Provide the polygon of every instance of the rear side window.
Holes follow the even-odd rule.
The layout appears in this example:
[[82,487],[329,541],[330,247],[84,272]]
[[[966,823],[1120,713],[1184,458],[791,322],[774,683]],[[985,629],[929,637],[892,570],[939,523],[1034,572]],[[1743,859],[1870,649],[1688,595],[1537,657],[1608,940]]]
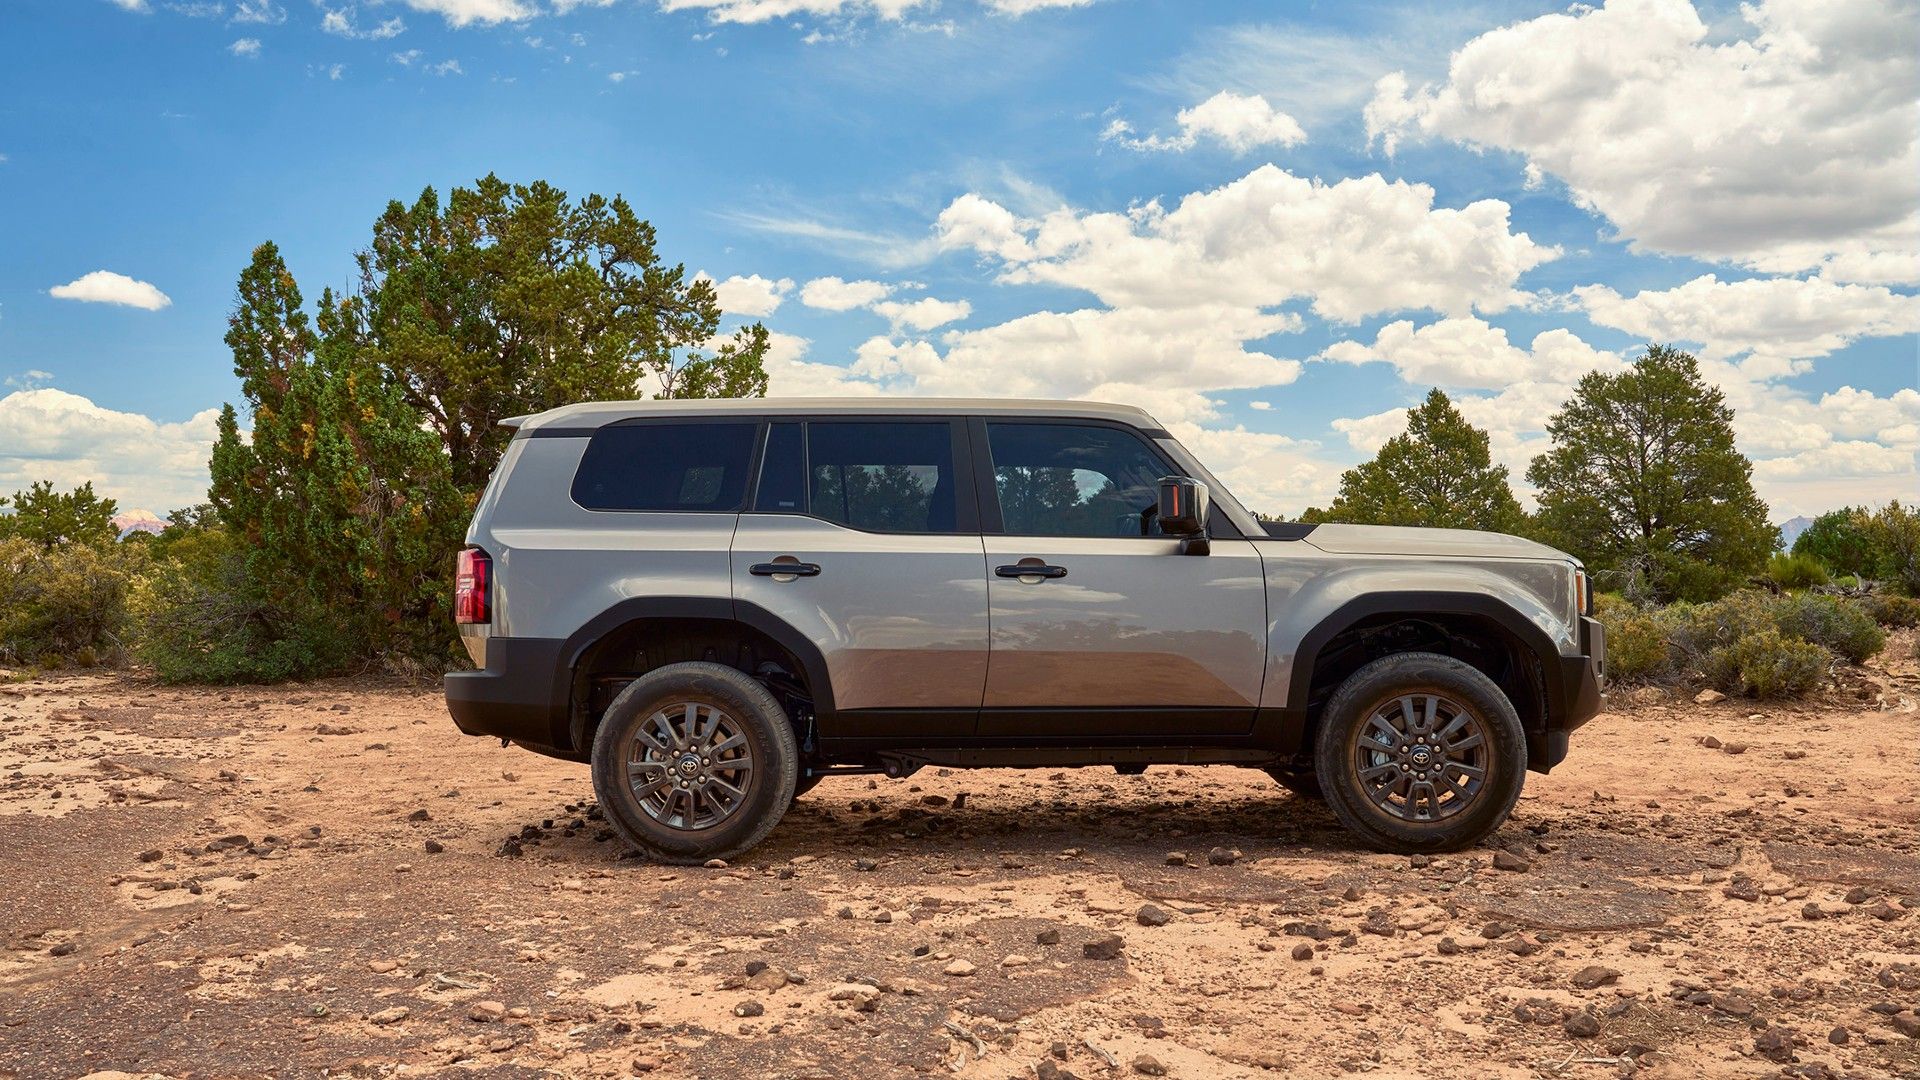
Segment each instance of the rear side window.
[[810,510],[814,516],[867,531],[906,533],[945,533],[957,531],[957,477],[953,455],[951,425],[946,422],[812,422],[807,424]]
[[742,509],[757,423],[751,422],[642,423],[608,425],[598,430],[590,440],[573,481],[572,498],[588,510],[627,511],[734,512]]

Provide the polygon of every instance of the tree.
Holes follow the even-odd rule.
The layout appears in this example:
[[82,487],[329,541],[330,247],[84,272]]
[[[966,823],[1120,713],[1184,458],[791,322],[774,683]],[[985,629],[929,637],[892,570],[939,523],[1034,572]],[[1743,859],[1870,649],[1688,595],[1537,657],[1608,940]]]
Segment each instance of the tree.
[[1342,473],[1338,499],[1327,510],[1311,509],[1312,520],[1370,524],[1470,528],[1507,532],[1518,531],[1525,516],[1509,485],[1507,468],[1491,462],[1488,433],[1471,426],[1441,390],[1435,387],[1420,405],[1407,410],[1407,431],[1387,441],[1375,458]]
[[744,327],[723,341],[718,336],[722,315],[711,280],[689,278],[683,265],[665,265],[657,255],[655,230],[622,199],[589,195],[571,204],[565,193],[543,182],[512,186],[489,174],[470,188],[451,190],[444,207],[431,187],[409,207],[394,200],[375,223],[371,248],[359,254],[360,292],[352,309],[361,364],[378,369],[441,439],[455,484],[477,492],[511,436],[497,421],[579,400],[639,397],[744,397],[765,395],[768,334],[759,323]]
[[[116,501],[96,496],[90,481],[64,495],[55,491],[50,481],[33,482],[25,493],[16,491],[11,500],[13,513],[0,516],[0,540],[11,537],[31,541],[46,550],[77,544],[96,545],[111,543],[117,539],[119,531],[111,519],[117,512]],[[0,498],[0,508],[10,501]]]
[[1910,596],[1920,596],[1920,512],[1893,500],[1866,519],[1866,527],[1874,554],[1873,573],[1896,584]]
[[1693,355],[1656,344],[1630,369],[1617,374],[1589,373],[1577,383],[1574,395],[1547,424],[1553,448],[1533,460],[1527,478],[1539,489],[1539,524],[1552,540],[1583,559],[1591,568],[1659,601],[1712,599],[1763,568],[1779,537],[1751,483],[1751,464],[1734,446],[1732,414],[1720,391],[1704,384]]
[[1852,507],[1823,513],[1794,540],[1791,554],[1809,556],[1816,559],[1832,573],[1843,575],[1870,576],[1875,573],[1875,554],[1871,528],[1871,516],[1864,508]]

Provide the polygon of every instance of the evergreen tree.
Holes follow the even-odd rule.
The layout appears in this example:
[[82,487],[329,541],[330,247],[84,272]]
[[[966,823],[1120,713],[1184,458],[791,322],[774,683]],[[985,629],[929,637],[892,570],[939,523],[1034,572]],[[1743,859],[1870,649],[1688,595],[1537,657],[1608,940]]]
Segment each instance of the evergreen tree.
[[1374,459],[1346,471],[1341,477],[1339,494],[1331,508],[1310,510],[1304,520],[1390,525],[1468,528],[1505,532],[1518,531],[1525,517],[1509,486],[1507,468],[1491,462],[1488,434],[1468,423],[1442,390],[1434,388],[1420,405],[1407,410],[1407,431],[1387,441]]
[[[75,544],[96,545],[111,543],[117,539],[118,531],[112,520],[117,511],[116,501],[96,496],[90,481],[68,493],[56,493],[50,481],[32,483],[27,491],[15,493],[11,500],[13,513],[0,515],[0,539],[17,538],[29,541],[47,551]],[[10,501],[0,497],[0,507],[5,507]]]
[[1761,570],[1779,537],[1751,483],[1751,463],[1735,448],[1732,415],[1720,390],[1705,385],[1693,355],[1656,344],[1628,371],[1613,375],[1591,372],[1579,380],[1573,398],[1546,424],[1554,446],[1533,460],[1527,478],[1539,489],[1539,523],[1550,539],[1600,571],[1661,601],[1712,599]]
[[1876,572],[1876,553],[1871,530],[1872,515],[1863,507],[1853,507],[1828,512],[1821,515],[1796,538],[1792,546],[1792,554],[1814,557],[1832,574],[1870,576]]

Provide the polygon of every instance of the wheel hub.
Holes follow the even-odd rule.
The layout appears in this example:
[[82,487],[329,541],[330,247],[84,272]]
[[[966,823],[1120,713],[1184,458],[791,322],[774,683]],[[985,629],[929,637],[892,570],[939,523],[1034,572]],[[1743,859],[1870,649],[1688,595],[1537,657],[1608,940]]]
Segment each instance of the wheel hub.
[[699,831],[713,828],[732,818],[746,804],[757,762],[744,725],[723,710],[703,702],[678,702],[662,706],[640,723],[628,742],[627,763],[630,787],[640,809],[658,823],[682,831]]
[[1362,789],[1376,809],[1399,820],[1424,823],[1452,817],[1473,804],[1485,787],[1490,763],[1484,723],[1469,707],[1442,695],[1422,692],[1399,695],[1376,706],[1359,731],[1352,760]]

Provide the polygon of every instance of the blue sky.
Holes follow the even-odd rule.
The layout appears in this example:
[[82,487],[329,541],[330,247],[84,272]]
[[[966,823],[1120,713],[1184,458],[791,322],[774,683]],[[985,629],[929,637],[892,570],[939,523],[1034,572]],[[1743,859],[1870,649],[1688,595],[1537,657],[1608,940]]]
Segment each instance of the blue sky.
[[774,393],[1004,393],[1131,400],[1159,414],[1257,508],[1286,513],[1329,499],[1340,469],[1369,455],[1432,384],[1449,389],[1518,473],[1542,444],[1542,422],[1583,371],[1614,368],[1650,339],[1692,347],[1738,409],[1741,441],[1778,516],[1918,493],[1920,324],[1920,14],[1911,1],[1692,6],[1682,0],[1617,0],[1596,10],[1514,2],[1464,6],[1004,0],[16,0],[0,15],[0,488],[90,479],[125,503],[165,511],[202,491],[212,411],[237,393],[221,338],[236,276],[257,242],[276,240],[308,294],[350,284],[353,256],[385,201],[496,174],[627,197],[659,230],[663,255],[722,281],[722,298],[775,331]]

